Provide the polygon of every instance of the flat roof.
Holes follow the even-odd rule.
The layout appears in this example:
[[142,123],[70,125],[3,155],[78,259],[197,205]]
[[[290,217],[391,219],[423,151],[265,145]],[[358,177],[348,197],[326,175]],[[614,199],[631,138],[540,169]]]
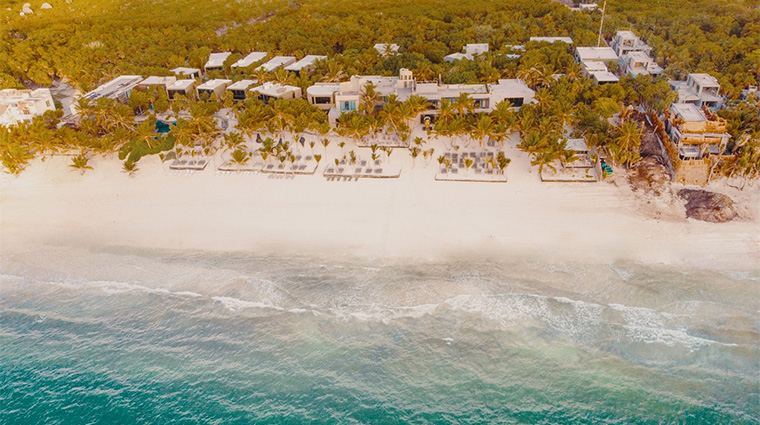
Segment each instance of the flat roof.
[[719,84],[716,78],[708,74],[704,73],[696,73],[692,74],[687,75],[695,81],[702,87],[719,87]]
[[340,83],[318,83],[314,85],[307,88],[307,94],[314,96],[332,96],[334,93],[339,91],[340,87]]
[[619,77],[612,73],[608,71],[598,71],[596,72],[590,72],[591,76],[598,82],[619,82]]
[[471,56],[463,53],[453,53],[445,56],[444,57],[444,61],[451,61],[460,60],[466,58],[471,59]]
[[673,104],[671,107],[672,112],[677,115],[681,117],[684,121],[689,122],[703,122],[708,121],[704,114],[696,105],[689,103],[683,103],[681,104]]
[[249,89],[249,91],[254,92],[258,92],[263,95],[271,97],[278,97],[286,93],[297,91],[301,91],[299,87],[270,82],[266,82],[259,86]]
[[644,52],[640,51],[632,51],[627,53],[623,56],[624,58],[627,56],[635,60],[650,62],[653,60]]
[[249,88],[251,86],[257,83],[257,81],[255,80],[244,79],[239,81],[238,81],[231,84],[231,85],[227,86],[227,90],[245,90]]
[[190,88],[195,84],[195,80],[191,79],[183,79],[179,80],[176,80],[174,83],[167,87],[167,90],[186,90]]
[[285,69],[289,71],[301,71],[302,69],[312,65],[318,60],[322,60],[327,58],[327,56],[321,55],[306,55],[300,60],[292,64],[287,66]]
[[102,97],[107,97],[130,89],[136,86],[143,79],[142,76],[136,75],[127,75],[125,76],[120,76],[115,78],[84,95],[85,98],[93,100]]
[[264,59],[269,54],[266,52],[251,52],[246,56],[233,64],[232,67],[247,67],[255,63]]
[[622,38],[629,39],[634,38],[638,38],[633,31],[627,30],[620,30],[615,34]]
[[176,81],[176,77],[172,76],[169,77],[165,76],[150,76],[138,84],[142,86],[161,85],[166,85],[166,86],[170,85]]
[[200,69],[195,68],[181,67],[180,67],[170,70],[176,74],[185,75],[190,75],[198,73],[200,73]]
[[221,52],[217,53],[211,53],[208,60],[205,65],[205,68],[214,67],[222,67],[225,61],[231,54],[231,52]]
[[197,87],[198,90],[214,90],[219,87],[229,85],[233,81],[225,79],[212,79],[202,84]]
[[399,48],[398,44],[378,43],[373,46],[380,54],[385,54],[394,53],[398,52]]
[[613,60],[617,60],[618,57],[613,49],[609,47],[576,47],[576,54],[581,61],[594,60],[608,61]]
[[541,41],[553,43],[554,42],[563,42],[569,44],[574,44],[573,40],[569,37],[547,37],[542,36],[538,37],[530,37],[530,41],[534,41],[541,42]]
[[257,70],[272,71],[282,66],[286,66],[291,64],[297,60],[294,56],[275,56],[267,62],[258,67]]
[[598,61],[588,60],[590,61],[583,61],[582,65],[587,72],[599,72],[608,71],[607,65],[603,61]]

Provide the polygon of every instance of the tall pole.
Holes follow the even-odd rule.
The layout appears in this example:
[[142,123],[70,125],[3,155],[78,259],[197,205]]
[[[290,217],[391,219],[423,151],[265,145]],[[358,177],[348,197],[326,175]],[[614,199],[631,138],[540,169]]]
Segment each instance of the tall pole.
[[597,47],[601,47],[602,35],[602,31],[603,23],[605,15],[606,7],[606,0],[605,1],[603,5],[602,13],[599,30]]

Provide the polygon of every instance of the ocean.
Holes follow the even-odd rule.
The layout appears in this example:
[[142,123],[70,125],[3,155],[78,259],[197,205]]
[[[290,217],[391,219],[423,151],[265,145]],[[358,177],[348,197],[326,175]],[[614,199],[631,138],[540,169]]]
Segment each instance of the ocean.
[[54,247],[3,256],[0,273],[0,424],[659,424],[760,424],[760,270],[712,271],[620,262],[605,264],[556,263],[544,260],[459,258],[446,261],[340,257],[336,256],[156,251],[125,248],[87,249]]

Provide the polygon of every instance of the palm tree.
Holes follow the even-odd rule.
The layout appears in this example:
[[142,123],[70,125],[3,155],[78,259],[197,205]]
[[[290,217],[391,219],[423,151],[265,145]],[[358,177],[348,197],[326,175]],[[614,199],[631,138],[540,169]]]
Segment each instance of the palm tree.
[[618,135],[613,141],[613,143],[617,148],[618,156],[621,163],[625,163],[628,167],[639,158],[633,153],[638,154],[639,149],[642,136],[642,131],[638,123],[633,120],[624,120],[617,129]]
[[380,102],[381,98],[380,93],[376,91],[376,86],[371,82],[364,85],[361,92],[360,97],[360,101],[363,106],[365,114],[371,114],[374,110],[376,105]]
[[497,165],[501,173],[503,174],[506,167],[510,164],[511,160],[511,159],[507,158],[504,152],[500,151],[497,155]]
[[225,150],[234,150],[238,149],[243,145],[245,141],[242,134],[238,132],[232,132],[223,134],[223,138],[225,145]]
[[468,173],[470,168],[474,163],[474,160],[471,158],[468,158],[464,159],[464,164]]
[[454,108],[460,116],[471,113],[475,110],[475,104],[473,99],[468,92],[462,92],[459,96],[454,99],[453,106]]
[[482,114],[477,121],[475,125],[472,129],[472,133],[474,137],[478,140],[479,145],[482,147],[484,138],[490,137],[494,135],[496,127],[492,119],[489,115]]
[[539,169],[539,174],[542,173],[545,166],[548,167],[554,171],[556,171],[556,167],[552,164],[560,158],[560,154],[558,150],[551,147],[545,147],[537,152],[531,162],[532,166],[538,165]]
[[419,147],[415,146],[409,148],[410,153],[413,160],[413,169],[414,167],[416,162],[416,158],[419,154],[421,151],[421,149]]
[[237,148],[232,152],[231,157],[232,162],[238,165],[242,165],[246,163],[250,158],[252,154],[251,153],[239,148]]
[[339,82],[343,80],[345,76],[342,65],[335,61],[329,61],[327,64],[327,68],[325,76],[323,77],[323,81],[328,82]]
[[138,168],[135,162],[128,160],[123,163],[122,171],[126,173],[131,177],[133,177],[138,170]]
[[324,138],[321,140],[321,144],[323,145],[325,153],[326,153],[327,148],[330,143],[330,140],[328,138]]
[[70,164],[70,167],[81,171],[82,176],[87,170],[91,170],[94,168],[89,165],[89,159],[85,153],[80,153],[80,154],[72,158],[72,164]]
[[526,153],[533,159],[540,151],[547,150],[548,143],[545,136],[537,131],[529,131],[522,139],[520,144],[517,145],[517,148]]

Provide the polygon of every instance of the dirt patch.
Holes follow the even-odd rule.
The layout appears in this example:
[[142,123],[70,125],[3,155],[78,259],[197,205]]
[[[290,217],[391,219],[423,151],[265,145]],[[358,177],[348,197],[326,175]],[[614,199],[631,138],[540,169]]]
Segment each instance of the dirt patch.
[[634,165],[630,171],[628,179],[633,191],[641,191],[659,196],[669,190],[670,176],[668,170],[654,157],[645,157]]
[[738,217],[735,207],[734,201],[728,196],[721,194],[699,189],[682,189],[678,191],[678,196],[687,201],[685,206],[686,208],[686,217],[714,223],[721,223],[730,221]]

